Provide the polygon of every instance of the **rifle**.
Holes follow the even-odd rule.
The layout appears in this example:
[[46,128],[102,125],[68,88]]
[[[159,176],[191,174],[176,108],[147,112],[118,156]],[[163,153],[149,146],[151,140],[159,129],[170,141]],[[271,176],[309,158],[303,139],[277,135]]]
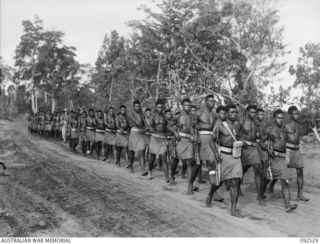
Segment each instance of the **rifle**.
[[[273,180],[273,176],[271,168],[271,159],[269,154],[268,152],[267,161],[267,179],[268,179],[272,181]],[[273,150],[272,145],[271,137],[269,133],[269,137],[267,143],[267,147],[269,150]]]

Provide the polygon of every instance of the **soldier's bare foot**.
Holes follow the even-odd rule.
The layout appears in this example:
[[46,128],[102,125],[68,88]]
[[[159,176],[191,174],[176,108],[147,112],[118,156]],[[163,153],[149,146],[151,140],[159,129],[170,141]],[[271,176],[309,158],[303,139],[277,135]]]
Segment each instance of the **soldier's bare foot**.
[[171,185],[175,185],[174,179],[175,180],[174,178],[170,178],[169,181],[170,186]]
[[297,204],[293,204],[295,205],[290,205],[290,206],[286,208],[286,212],[288,213],[296,209],[298,206]]
[[101,161],[106,161],[108,159],[106,158],[105,158]]
[[142,176],[147,176],[148,174],[148,172],[146,171],[142,173]]
[[200,188],[196,186],[191,189],[194,191],[198,191],[199,189]]
[[148,177],[149,180],[153,179],[152,173],[149,172]]
[[266,206],[264,199],[260,198],[259,201],[259,205],[262,206]]
[[221,202],[225,201],[224,200],[224,198],[220,196],[220,195],[215,192],[214,197],[214,201]]
[[296,201],[300,201],[298,200],[305,201],[309,201],[309,199],[308,199],[303,196],[297,196]]
[[245,218],[244,217],[239,210],[231,210],[231,215],[235,217],[241,218]]
[[205,180],[201,179],[200,180],[199,178],[198,183],[203,184],[207,183],[206,182]]
[[181,175],[182,180],[183,179],[186,179],[186,175]]
[[206,201],[206,207],[208,207],[208,208],[213,206],[212,202],[212,198],[209,196],[207,196]]

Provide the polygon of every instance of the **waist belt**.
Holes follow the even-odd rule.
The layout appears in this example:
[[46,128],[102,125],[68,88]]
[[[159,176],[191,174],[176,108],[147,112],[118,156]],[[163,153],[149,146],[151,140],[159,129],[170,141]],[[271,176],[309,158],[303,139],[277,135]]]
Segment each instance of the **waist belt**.
[[213,135],[213,132],[211,131],[203,131],[205,130],[197,132],[200,134],[198,135]]
[[117,133],[124,134],[128,134],[128,131],[123,131],[117,130]]
[[94,130],[94,128],[92,127],[86,127],[86,129],[90,130]]
[[96,132],[100,133],[104,133],[105,131],[104,130],[96,129]]
[[258,144],[255,142],[253,142],[245,140],[246,141],[244,141],[246,145],[254,147]]
[[299,150],[299,145],[294,144],[290,143],[286,143],[286,147],[289,149],[294,150]]
[[232,148],[221,146],[219,146],[219,151],[222,153],[232,155]]
[[141,129],[139,128],[134,127],[130,129],[132,130],[130,131],[139,132],[143,133],[144,131],[144,129]]
[[170,140],[174,139],[174,136],[171,135],[166,137],[168,138],[166,139]]
[[152,133],[152,135],[151,133],[152,137],[163,139],[166,139],[166,136],[162,134]]
[[107,129],[106,127],[105,132],[116,133],[116,130]]
[[77,128],[71,128],[71,132],[72,131],[76,132],[77,130]]
[[194,137],[192,135],[185,133],[180,132],[179,135],[180,137],[192,139]]
[[149,132],[145,132],[145,135],[151,136],[152,134]]
[[277,151],[274,150],[273,152],[276,157],[285,158],[286,158],[286,153]]

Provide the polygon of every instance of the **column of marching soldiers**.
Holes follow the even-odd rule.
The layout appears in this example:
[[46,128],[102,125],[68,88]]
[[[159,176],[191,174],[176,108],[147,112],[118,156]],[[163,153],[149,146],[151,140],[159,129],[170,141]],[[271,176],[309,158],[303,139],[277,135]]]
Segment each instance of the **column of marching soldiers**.
[[233,104],[215,107],[214,95],[206,95],[203,107],[197,109],[188,97],[181,100],[181,110],[174,113],[157,100],[153,113],[148,107],[143,111],[140,101],[134,101],[132,109],[128,112],[126,106],[122,105],[116,114],[114,107],[110,107],[104,114],[102,110],[92,110],[79,112],[65,110],[61,112],[48,113],[40,112],[29,115],[28,120],[30,133],[45,139],[52,138],[61,139],[65,142],[69,140],[70,150],[76,153],[77,145],[85,157],[95,154],[99,161],[103,151],[104,156],[103,161],[110,163],[112,154],[116,165],[120,166],[122,155],[125,159],[129,170],[133,174],[134,159],[139,158],[142,174],[152,180],[154,170],[157,166],[155,162],[158,157],[158,167],[164,171],[165,182],[174,185],[178,163],[182,162],[181,173],[181,178],[187,178],[187,194],[194,194],[199,188],[193,185],[198,177],[198,183],[205,183],[202,177],[202,165],[207,165],[210,187],[206,200],[206,206],[211,207],[213,201],[221,201],[225,200],[216,192],[223,182],[230,193],[231,201],[231,215],[238,217],[244,217],[237,208],[238,197],[243,195],[240,187],[245,174],[252,165],[254,173],[254,183],[256,187],[257,201],[259,205],[264,206],[267,198],[265,194],[267,187],[269,193],[273,193],[274,185],[278,179],[281,183],[286,212],[290,212],[297,208],[297,204],[291,204],[289,188],[288,169],[295,169],[297,174],[297,196],[296,201],[309,201],[303,195],[303,170],[304,164],[299,148],[300,136],[298,128],[299,112],[297,106],[291,106],[288,110],[289,120],[285,121],[285,112],[280,109],[273,111],[271,123],[266,121],[265,111],[255,105],[246,106],[245,117],[240,120],[238,107]]

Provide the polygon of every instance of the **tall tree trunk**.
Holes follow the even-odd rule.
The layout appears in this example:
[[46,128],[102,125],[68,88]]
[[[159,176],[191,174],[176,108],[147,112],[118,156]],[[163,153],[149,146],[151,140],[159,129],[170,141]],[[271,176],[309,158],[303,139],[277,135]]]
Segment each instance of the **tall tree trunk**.
[[111,79],[111,86],[109,92],[109,104],[111,105],[112,100],[112,96],[114,81],[113,76]]
[[160,80],[161,63],[161,53],[159,56],[159,62],[158,67],[157,78],[156,93],[156,101],[158,100],[159,96]]

